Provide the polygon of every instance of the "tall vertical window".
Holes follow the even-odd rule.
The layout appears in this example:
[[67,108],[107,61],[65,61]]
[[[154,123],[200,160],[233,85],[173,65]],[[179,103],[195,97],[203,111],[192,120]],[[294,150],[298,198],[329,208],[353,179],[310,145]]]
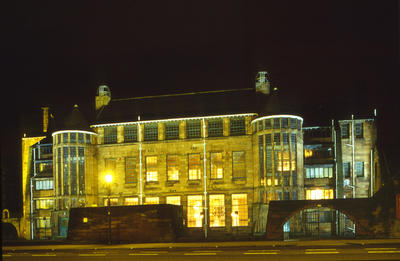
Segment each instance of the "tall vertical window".
[[167,196],[166,199],[166,204],[177,205],[181,205],[181,197],[179,196]]
[[137,174],[136,170],[137,158],[135,157],[127,157],[125,160],[125,183],[129,184],[130,183],[136,183],[137,181]]
[[210,154],[211,158],[211,179],[222,179],[223,177],[223,165],[222,152],[214,152]]
[[363,177],[364,175],[364,162],[355,162],[355,168],[356,176],[359,177]]
[[62,167],[61,148],[59,148],[61,147],[57,148],[57,185],[56,183],[57,191],[57,195],[59,195],[61,194],[62,180]]
[[272,139],[271,134],[266,134],[265,137],[266,149],[265,156],[266,166],[266,170],[267,176],[273,175],[272,174]]
[[178,155],[167,155],[167,180],[170,181],[178,181],[179,179],[179,159]]
[[156,123],[148,123],[144,125],[144,140],[147,141],[154,141],[158,140],[158,124]]
[[233,153],[232,151],[233,173],[233,178],[242,178],[246,177],[246,173],[245,156],[245,152],[243,151],[234,151]]
[[69,148],[67,147],[63,147],[63,194],[65,195],[69,195]]
[[189,180],[200,180],[201,178],[201,161],[200,154],[189,154],[188,157],[188,162],[189,176]]
[[128,125],[124,126],[124,142],[136,142],[137,140],[137,125]]
[[90,134],[86,134],[85,137],[86,135],[86,144],[91,144],[91,138]]
[[63,133],[63,141],[61,142],[66,143],[70,142],[69,141],[68,137],[68,133]]
[[76,133],[70,133],[70,142],[72,143],[76,143]]
[[77,193],[77,156],[76,147],[70,147],[70,169],[71,187],[71,195],[76,195]]
[[290,124],[292,129],[296,129],[297,125],[296,123],[296,119],[292,118],[290,120]]
[[262,178],[264,177],[264,152],[263,137],[261,134],[259,137],[258,143],[259,142],[258,146],[259,148],[259,177]]
[[343,162],[343,175],[345,178],[349,178],[350,176],[350,162]]
[[128,206],[131,205],[138,205],[138,198],[136,197],[128,197],[124,198],[124,205]]
[[186,137],[189,138],[200,138],[201,136],[201,121],[199,120],[190,120],[186,122]]
[[216,137],[223,136],[223,120],[221,119],[215,119],[211,120],[208,120],[208,136],[211,137]]
[[78,163],[79,181],[79,194],[81,195],[85,193],[85,165],[84,148],[82,147],[78,147]]
[[363,136],[363,124],[362,122],[360,123],[356,123],[355,126],[355,134],[356,138],[362,138]]
[[345,123],[341,124],[341,137],[344,138],[348,138],[349,136],[349,125],[348,123]]
[[210,227],[221,227],[225,226],[225,210],[224,197],[223,193],[218,195],[210,195],[209,197],[210,207],[209,205],[210,223]]
[[266,119],[264,120],[265,128],[266,129],[271,129],[272,128],[271,119]]
[[258,131],[262,131],[263,129],[263,121],[258,121]]
[[83,133],[79,133],[78,136],[78,142],[79,144],[83,144],[84,142],[84,134]]
[[282,128],[288,128],[288,118],[282,118]]
[[155,204],[159,204],[159,197],[146,197],[145,200],[144,204],[146,205]]
[[232,136],[241,135],[245,135],[245,118],[243,117],[239,118],[231,118],[230,121],[230,135]]
[[296,138],[296,134],[293,134],[292,132],[291,137],[290,145],[291,149],[291,168],[292,172],[295,171],[296,171],[296,162],[297,154],[296,156],[297,147]]
[[179,122],[177,121],[174,121],[170,122],[166,122],[165,125],[165,138],[166,140],[179,139]]
[[248,226],[248,211],[247,198],[247,194],[232,194],[232,215],[231,213],[232,219],[232,225],[233,227],[240,226]]
[[117,142],[117,127],[105,127],[104,130],[104,144],[118,143]]
[[146,159],[146,181],[149,182],[157,182],[158,180],[158,171],[157,156],[147,156]]
[[189,195],[187,201],[187,226],[190,227],[202,227],[203,212],[202,195]]
[[280,118],[273,118],[273,128],[275,129],[279,129],[280,127]]

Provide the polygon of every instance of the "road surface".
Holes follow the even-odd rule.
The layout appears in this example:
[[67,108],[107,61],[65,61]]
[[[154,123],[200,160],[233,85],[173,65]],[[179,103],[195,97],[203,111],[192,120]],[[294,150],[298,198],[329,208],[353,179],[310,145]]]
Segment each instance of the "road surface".
[[30,246],[3,246],[2,253],[3,260],[9,261],[16,260],[38,260],[42,261],[51,260],[66,260],[70,261],[97,260],[171,260],[175,261],[186,260],[194,261],[197,260],[227,260],[231,261],[240,260],[294,260],[298,261],[305,260],[400,260],[400,240],[378,241],[359,241],[314,241],[282,242],[238,242],[198,243],[144,244],[114,245],[52,245]]

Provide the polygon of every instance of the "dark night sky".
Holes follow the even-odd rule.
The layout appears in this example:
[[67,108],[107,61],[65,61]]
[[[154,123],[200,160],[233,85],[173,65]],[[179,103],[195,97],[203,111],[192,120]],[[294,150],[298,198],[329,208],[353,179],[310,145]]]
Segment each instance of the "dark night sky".
[[387,140],[388,146],[394,146],[390,139],[397,136],[391,126],[397,122],[387,120],[399,112],[398,100],[395,95],[395,87],[400,86],[398,81],[399,59],[399,1],[182,1],[15,1],[5,7],[6,27],[2,37],[2,50],[5,55],[2,80],[3,114],[7,115],[2,127],[2,206],[16,210],[17,206],[12,199],[19,190],[18,140],[34,120],[40,116],[42,105],[49,105],[56,112],[69,110],[76,102],[87,115],[93,110],[95,93],[99,84],[105,83],[110,86],[113,98],[209,90],[249,88],[253,86],[253,79],[258,69],[265,69],[271,73],[273,84],[279,87],[280,93],[302,109],[306,125],[322,119],[341,118],[377,108],[382,118],[382,131]]

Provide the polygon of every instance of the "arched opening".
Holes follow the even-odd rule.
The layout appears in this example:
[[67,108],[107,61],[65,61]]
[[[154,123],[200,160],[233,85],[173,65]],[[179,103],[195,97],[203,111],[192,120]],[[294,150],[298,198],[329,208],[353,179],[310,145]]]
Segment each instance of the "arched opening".
[[352,219],[344,213],[338,210],[327,207],[318,206],[302,209],[292,215],[284,222],[283,226],[284,240],[306,238],[313,239],[336,238],[354,238],[356,234],[356,226]]
[[18,235],[17,230],[13,224],[9,223],[3,223],[2,221],[1,225],[2,235],[2,239],[5,240],[14,240],[18,239]]

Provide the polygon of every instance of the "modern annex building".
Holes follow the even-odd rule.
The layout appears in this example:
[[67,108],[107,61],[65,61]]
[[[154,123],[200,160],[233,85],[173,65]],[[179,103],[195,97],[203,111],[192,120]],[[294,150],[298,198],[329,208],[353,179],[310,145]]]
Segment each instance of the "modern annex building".
[[[90,126],[80,112],[78,106],[74,106],[71,115],[65,119],[64,124],[51,134],[52,143],[44,143],[39,137],[27,145],[24,178],[24,222],[26,238],[57,238],[66,236],[69,209],[76,207],[115,205],[171,204],[182,205],[188,235],[195,237],[226,235],[232,234],[247,236],[265,234],[269,201],[343,197],[347,190],[360,180],[364,186],[356,196],[366,197],[373,194],[362,190],[372,188],[369,182],[374,182],[379,167],[371,167],[370,158],[349,169],[348,162],[361,162],[357,149],[344,165],[334,153],[328,164],[310,160],[310,152],[316,158],[319,148],[326,147],[313,144],[307,144],[307,168],[304,163],[303,119],[291,111],[278,106],[276,99],[276,90],[270,90],[270,85],[266,72],[258,72],[255,88],[144,97],[112,99],[110,89],[106,86],[99,86],[95,101],[96,116]],[[374,137],[367,133],[372,125],[364,130],[363,136],[371,138],[371,142],[366,145],[369,156],[375,153]],[[48,150],[48,146],[52,146],[52,162],[46,153],[43,159],[33,151]],[[29,174],[29,162],[35,162],[37,171]],[[106,174],[112,176],[112,183],[105,182]],[[323,192],[328,186],[333,192]],[[347,172],[337,171],[345,166]],[[348,123],[342,120],[339,128]],[[362,179],[359,169],[362,164]],[[330,139],[329,144],[337,141]],[[51,168],[53,175],[48,175]]]

